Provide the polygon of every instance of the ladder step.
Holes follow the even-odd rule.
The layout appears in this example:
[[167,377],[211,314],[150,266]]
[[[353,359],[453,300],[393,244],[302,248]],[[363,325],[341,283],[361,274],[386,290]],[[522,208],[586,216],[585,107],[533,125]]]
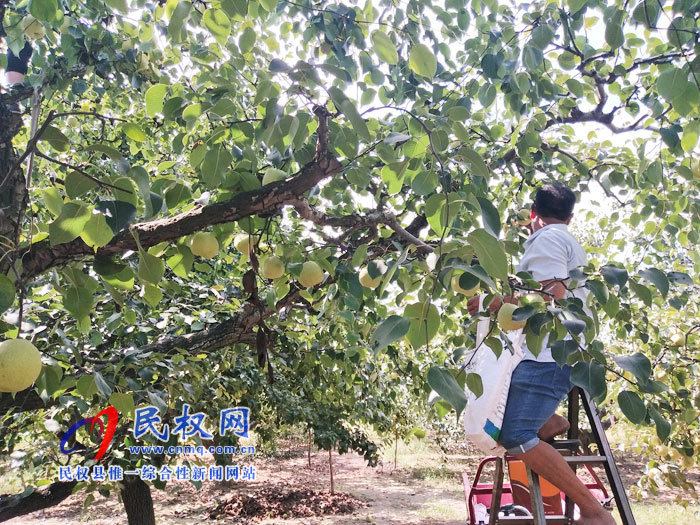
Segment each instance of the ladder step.
[[[532,525],[534,522],[534,518],[525,516],[509,516],[499,518],[497,522],[498,525],[523,525],[528,524]],[[546,523],[554,525],[567,525],[572,522],[564,515],[548,515],[546,518]]]
[[604,464],[608,462],[608,458],[605,456],[564,456],[565,461],[570,464]]
[[564,449],[573,450],[578,450],[581,446],[580,440],[576,439],[562,439],[560,440],[555,440],[550,443],[555,449],[560,450]]

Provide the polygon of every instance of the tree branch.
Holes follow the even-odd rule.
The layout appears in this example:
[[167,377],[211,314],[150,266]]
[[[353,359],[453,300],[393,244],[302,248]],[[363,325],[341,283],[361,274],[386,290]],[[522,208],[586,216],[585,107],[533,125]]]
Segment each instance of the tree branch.
[[73,489],[77,483],[75,480],[70,482],[55,482],[43,487],[39,488],[29,495],[24,497],[20,494],[12,495],[0,495],[0,522],[6,521],[16,517],[24,515],[57,505],[72,494]]
[[[120,232],[105,246],[97,250],[97,256],[108,256],[138,249],[135,236],[139,238],[141,248],[146,249],[162,242],[171,241],[193,233],[211,225],[235,221],[254,215],[270,215],[298,197],[322,180],[342,170],[342,164],[328,153],[327,142],[327,114],[320,115],[316,113],[319,117],[319,131],[317,153],[313,160],[303,167],[299,174],[288,181],[273,183],[256,190],[238,193],[229,200],[198,207],[173,217],[135,224]],[[42,241],[26,248],[20,254],[23,267],[22,279],[26,282],[52,267],[59,266],[96,253],[82,239],[77,238],[70,242],[52,246],[48,240]]]

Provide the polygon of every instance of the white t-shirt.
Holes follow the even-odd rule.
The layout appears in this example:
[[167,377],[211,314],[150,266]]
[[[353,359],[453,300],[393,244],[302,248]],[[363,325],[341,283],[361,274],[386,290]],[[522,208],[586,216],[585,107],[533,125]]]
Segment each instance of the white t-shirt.
[[[532,234],[524,244],[525,251],[517,267],[517,271],[528,271],[536,281],[543,281],[551,279],[567,279],[562,283],[566,286],[570,282],[569,272],[577,267],[586,265],[587,259],[586,253],[574,236],[569,233],[567,225],[563,224],[549,224]],[[548,335],[543,341],[543,348],[537,357],[529,349],[525,348],[525,360],[535,360],[541,362],[554,362],[548,343]],[[587,305],[588,289],[583,287],[580,281],[576,289],[566,292],[566,298],[577,297],[583,302],[585,312],[590,315]],[[569,334],[565,339],[570,339]]]

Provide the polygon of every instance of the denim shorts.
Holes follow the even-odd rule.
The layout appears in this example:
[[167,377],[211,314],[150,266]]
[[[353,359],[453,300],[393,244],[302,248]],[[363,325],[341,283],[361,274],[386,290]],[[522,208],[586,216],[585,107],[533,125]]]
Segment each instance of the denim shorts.
[[539,362],[531,360],[523,360],[513,372],[499,440],[509,455],[521,454],[535,447],[540,441],[537,434],[541,427],[555,412],[560,403],[574,385],[570,381],[571,366],[560,367],[556,362]]

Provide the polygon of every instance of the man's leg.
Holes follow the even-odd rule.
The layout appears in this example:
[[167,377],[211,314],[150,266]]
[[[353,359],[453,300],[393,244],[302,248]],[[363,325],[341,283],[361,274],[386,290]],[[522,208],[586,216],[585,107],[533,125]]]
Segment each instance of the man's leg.
[[548,441],[557,436],[567,431],[571,427],[567,419],[555,413],[547,421],[540,429],[537,435],[542,441]]
[[579,525],[615,525],[615,521],[612,516],[591,493],[576,475],[558,451],[545,442],[541,441],[538,445],[524,453],[515,455],[516,458],[521,459],[535,472],[549,481],[569,496],[580,509],[581,517],[575,523]]

